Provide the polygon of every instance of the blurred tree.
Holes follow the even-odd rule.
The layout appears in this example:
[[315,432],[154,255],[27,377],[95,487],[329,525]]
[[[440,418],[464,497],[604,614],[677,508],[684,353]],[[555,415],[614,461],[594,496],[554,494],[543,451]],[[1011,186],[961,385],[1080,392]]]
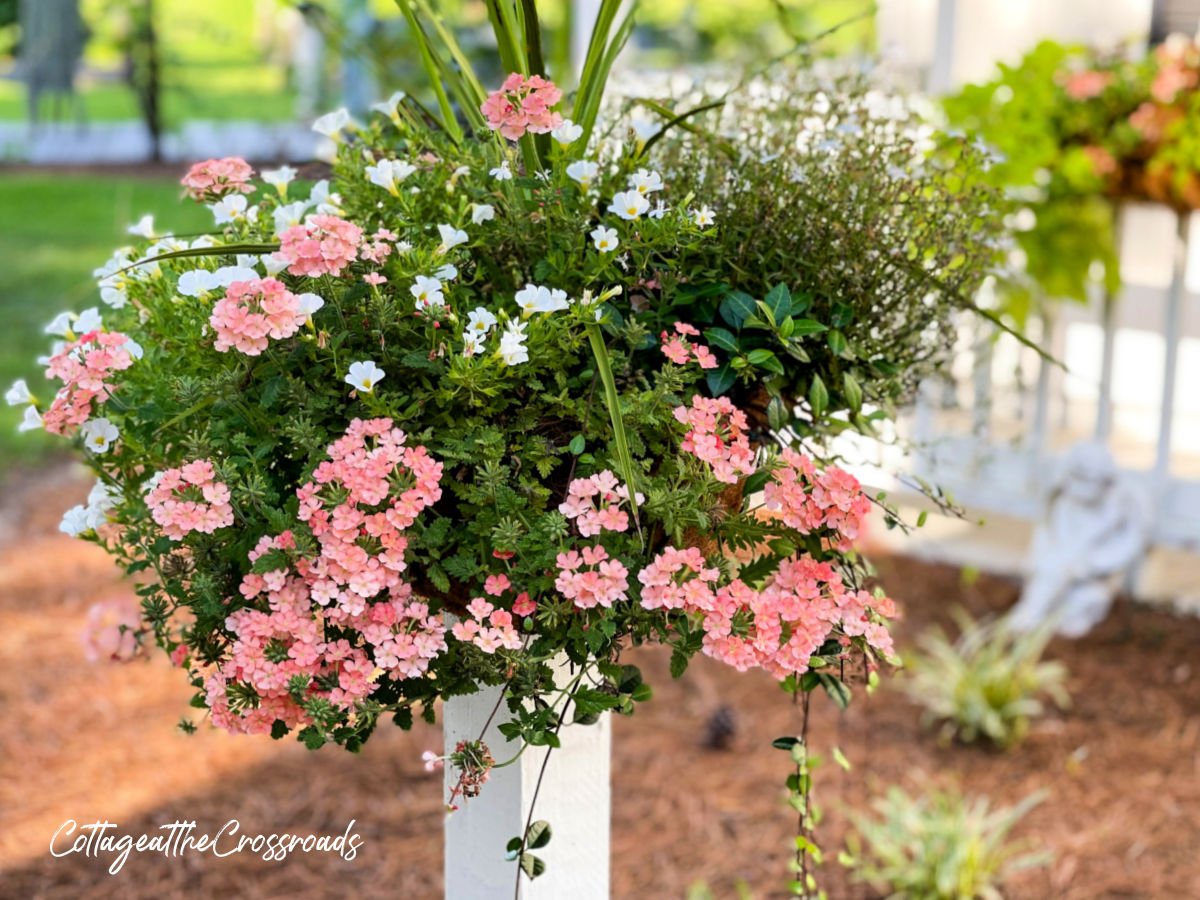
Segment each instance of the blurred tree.
[[74,75],[87,37],[78,8],[78,0],[21,0],[19,7],[21,34],[20,75],[27,85],[29,118],[32,124],[39,120],[40,102],[43,93],[49,93],[56,102],[54,112],[58,112],[58,101],[62,99],[74,100]]

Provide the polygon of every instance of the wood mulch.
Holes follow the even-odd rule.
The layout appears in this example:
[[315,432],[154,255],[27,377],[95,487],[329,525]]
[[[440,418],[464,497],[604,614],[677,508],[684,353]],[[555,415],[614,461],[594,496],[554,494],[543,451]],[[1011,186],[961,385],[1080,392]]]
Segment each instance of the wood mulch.
[[[112,666],[85,662],[78,639],[89,604],[123,591],[105,555],[54,533],[61,510],[86,494],[86,484],[59,471],[10,483],[0,503],[0,705],[6,726],[0,734],[0,898],[332,897],[439,897],[442,819],[440,777],[423,772],[420,753],[441,746],[438,729],[382,730],[358,756],[331,747],[313,754],[295,744],[229,736],[207,729],[190,738],[174,731],[191,691],[163,660]],[[1024,744],[1008,754],[942,744],[920,728],[918,711],[892,686],[868,698],[859,689],[849,712],[841,716],[824,697],[815,699],[811,738],[818,753],[839,745],[854,766],[848,774],[829,764],[816,772],[818,799],[826,814],[819,836],[831,859],[821,874],[832,899],[878,896],[849,880],[832,859],[843,838],[846,807],[861,808],[888,785],[952,785],[1011,804],[1040,788],[1049,796],[1018,828],[1015,836],[1055,855],[1050,867],[1022,874],[1006,887],[1010,898],[1200,898],[1200,622],[1122,602],[1103,626],[1083,641],[1053,643],[1049,654],[1069,667],[1073,707],[1038,720]],[[797,729],[797,711],[770,680],[699,659],[681,682],[671,681],[664,653],[652,648],[632,654],[657,692],[636,716],[616,722],[614,748],[613,895],[618,898],[682,898],[690,886],[705,881],[716,897],[732,897],[744,881],[758,898],[783,897],[795,818],[783,801],[788,759],[769,742]],[[49,856],[50,837],[66,819],[115,821],[125,833],[140,834],[177,819],[196,820],[202,832],[238,818],[245,832],[341,833],[352,818],[365,842],[354,862],[314,853],[271,864],[246,854],[226,858],[134,856],[115,877],[104,872],[109,859]],[[977,615],[1000,610],[1015,601],[1017,585],[987,576],[967,585],[955,569],[897,558],[880,561],[882,579],[907,612],[897,631],[902,646],[958,603]]]

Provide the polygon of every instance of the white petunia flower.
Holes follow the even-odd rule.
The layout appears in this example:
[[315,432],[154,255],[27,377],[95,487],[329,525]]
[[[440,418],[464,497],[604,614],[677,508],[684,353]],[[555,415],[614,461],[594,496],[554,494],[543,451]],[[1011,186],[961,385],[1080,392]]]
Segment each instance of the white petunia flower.
[[510,367],[528,361],[529,357],[527,348],[525,344],[527,337],[524,331],[525,324],[514,320],[510,320],[501,336],[498,352],[504,362]]
[[340,139],[340,133],[352,124],[349,111],[343,107],[321,116],[315,120],[312,126],[312,130],[335,141]]
[[445,306],[445,299],[442,288],[442,284],[439,279],[426,276],[417,276],[414,283],[410,288],[410,293],[415,297],[417,310],[424,310],[434,305]]
[[445,252],[468,241],[468,234],[463,230],[459,229],[447,224],[438,224],[438,231],[442,242],[439,251]]
[[383,379],[385,372],[372,361],[358,361],[351,364],[344,381],[362,393],[372,393],[376,384]]
[[280,196],[286,198],[289,184],[296,178],[298,171],[291,166],[283,165],[276,169],[261,171],[261,181],[271,186],[275,187]]
[[301,294],[297,296],[298,306],[298,311],[311,320],[312,316],[325,305],[325,301],[319,295],[310,292]]
[[692,212],[692,217],[695,224],[700,227],[707,227],[713,225],[715,221],[714,211],[706,205]]
[[88,420],[81,426],[80,431],[84,439],[85,446],[94,453],[99,454],[107,452],[113,443],[119,436],[119,429],[106,418],[102,417]]
[[8,406],[15,406],[33,403],[33,397],[29,390],[25,379],[17,379],[12,385],[5,394],[5,400]]
[[25,432],[43,427],[42,417],[35,406],[29,405],[25,410],[22,421],[18,426],[18,432]]
[[508,161],[504,161],[497,167],[489,170],[489,174],[498,180],[503,181],[512,180],[513,175],[509,167]]
[[610,212],[614,213],[623,219],[630,220],[636,220],[649,209],[649,202],[644,195],[634,190],[616,193],[608,208]]
[[663,200],[658,200],[654,208],[647,213],[648,217],[661,220],[669,209]]
[[660,173],[641,168],[629,179],[629,187],[644,195],[652,193],[663,189],[664,185]]
[[548,313],[568,309],[569,303],[565,291],[531,284],[527,284],[523,290],[517,292],[514,299],[525,316],[537,313]]
[[387,190],[395,196],[399,196],[398,185],[417,170],[417,167],[406,161],[387,159],[383,159],[374,165],[366,167],[366,174],[370,182]]
[[100,330],[103,324],[101,315],[97,307],[91,307],[84,310],[74,318],[73,329],[76,334],[86,334],[90,332]]
[[138,360],[142,359],[144,355],[144,349],[139,343],[132,338],[128,338],[122,346],[130,355],[133,359]]
[[569,178],[575,181],[586,191],[598,173],[599,167],[597,163],[585,160],[581,160],[572,163],[567,167],[566,172]]
[[132,248],[121,248],[102,266],[92,271],[97,280],[103,303],[114,308],[121,308],[127,304],[127,285],[132,276],[131,272],[124,271],[131,263]]
[[87,509],[82,505],[77,505],[65,511],[59,526],[59,531],[71,537],[78,537],[92,530]]
[[560,126],[551,131],[551,136],[560,146],[565,148],[582,136],[583,130],[582,126],[577,124],[568,118],[565,118]]
[[456,266],[452,264],[446,264],[436,270],[434,274],[436,278],[444,282],[452,281],[458,277],[459,272]]
[[44,328],[44,333],[50,335],[60,336],[71,340],[74,333],[72,325],[76,317],[75,313],[67,311],[58,313]]
[[463,350],[462,355],[466,358],[471,358],[477,355],[482,348],[484,342],[483,338],[477,337],[469,333],[464,333],[462,337],[463,343]]
[[141,217],[138,222],[128,227],[127,232],[132,235],[143,237],[147,239],[153,239],[155,235],[154,232],[154,218],[152,214],[146,214]]
[[643,145],[649,140],[660,132],[662,127],[660,122],[638,118],[634,118],[630,125],[631,130],[633,131],[638,144]]
[[495,218],[495,211],[493,206],[488,204],[472,204],[472,220],[473,224],[478,225]]
[[469,313],[465,333],[479,339],[486,337],[496,325],[498,320],[492,312],[483,307],[477,307]]
[[213,272],[203,269],[197,269],[185,272],[180,275],[176,289],[179,294],[190,297],[198,298],[217,287]]
[[276,254],[271,254],[261,258],[261,262],[268,276],[273,276],[278,274],[287,268],[290,264],[287,259],[281,257]]
[[209,248],[216,246],[216,242],[211,235],[201,235],[192,241],[189,245],[189,249],[200,249]]
[[397,91],[384,101],[376,103],[371,106],[372,110],[395,120],[397,117],[399,104],[404,100],[407,95],[404,91]]
[[280,206],[273,211],[275,235],[279,236],[289,228],[302,224],[310,204],[303,201],[299,201]]
[[619,244],[619,239],[615,229],[599,226],[590,232],[595,248],[602,252],[610,252],[616,249]]
[[248,200],[243,194],[231,194],[208,206],[214,216],[215,223],[219,225],[230,223],[247,217]]

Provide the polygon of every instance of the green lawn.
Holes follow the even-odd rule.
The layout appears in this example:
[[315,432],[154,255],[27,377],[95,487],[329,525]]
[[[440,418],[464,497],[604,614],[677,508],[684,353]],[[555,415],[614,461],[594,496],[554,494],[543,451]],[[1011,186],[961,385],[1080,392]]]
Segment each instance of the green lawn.
[[[0,176],[0,312],[4,324],[0,331],[0,390],[4,390],[18,377],[26,377],[32,391],[41,398],[49,397],[51,385],[42,376],[33,360],[47,351],[51,338],[43,334],[44,325],[60,310],[102,306],[90,272],[108,259],[114,247],[131,242],[124,229],[146,212],[154,212],[158,230],[172,229],[179,233],[193,233],[212,228],[211,216],[204,207],[180,200],[181,189],[171,181],[125,177],[10,173]],[[15,429],[21,412],[0,404],[0,476],[13,462],[31,462],[62,442],[37,432],[18,434]]]

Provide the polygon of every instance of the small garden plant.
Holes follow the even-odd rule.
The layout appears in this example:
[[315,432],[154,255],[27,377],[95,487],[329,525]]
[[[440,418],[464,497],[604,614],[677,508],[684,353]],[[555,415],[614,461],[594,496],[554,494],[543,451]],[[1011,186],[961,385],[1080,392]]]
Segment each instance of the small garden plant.
[[1041,660],[1050,635],[1046,629],[1023,634],[1008,629],[1004,619],[976,622],[960,609],[955,616],[960,633],[953,642],[939,627],[931,628],[919,638],[917,651],[904,655],[909,674],[904,683],[908,695],[925,710],[926,723],[939,723],[942,737],[970,743],[981,739],[1003,748],[1014,746],[1025,736],[1031,720],[1043,714],[1047,698],[1061,708],[1070,702],[1065,686],[1066,668],[1059,662]]
[[1044,799],[1040,794],[1032,795],[1014,806],[994,809],[987,798],[971,798],[948,790],[913,796],[895,786],[873,804],[875,814],[853,816],[855,831],[848,840],[850,848],[840,859],[857,877],[884,892],[888,900],[1001,900],[1000,887],[1006,877],[1020,870],[1048,863],[1047,854],[1024,852],[1020,845],[1010,840],[1010,832],[1030,810]]

